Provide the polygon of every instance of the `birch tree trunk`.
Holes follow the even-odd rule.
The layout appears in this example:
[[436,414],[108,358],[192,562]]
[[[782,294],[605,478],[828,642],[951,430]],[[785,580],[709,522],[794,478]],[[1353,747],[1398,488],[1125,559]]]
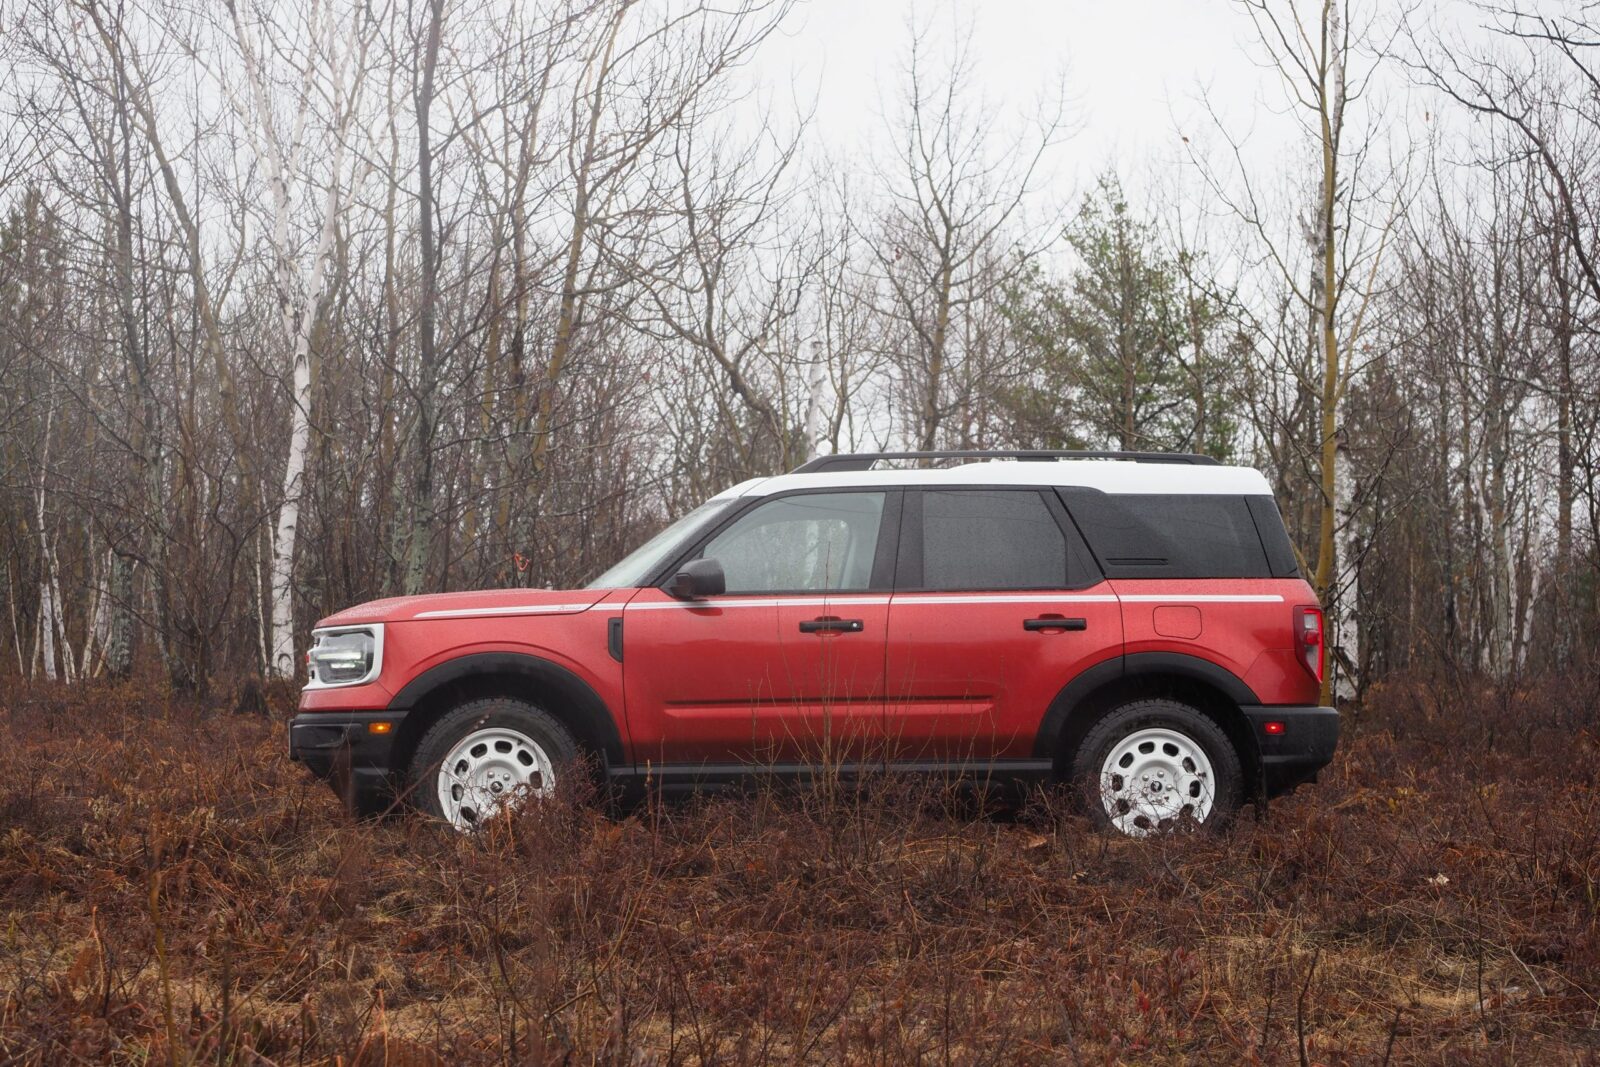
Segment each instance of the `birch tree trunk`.
[[57,668],[56,641],[60,623],[53,562],[54,556],[49,540],[46,522],[46,501],[45,484],[53,419],[53,412],[47,412],[44,423],[43,445],[36,495],[35,515],[40,567],[39,590],[39,642],[44,676],[51,682],[58,680]]
[[[1337,586],[1339,567],[1335,532],[1338,519],[1340,450],[1339,445],[1339,408],[1348,371],[1343,369],[1337,327],[1339,288],[1335,215],[1338,206],[1339,142],[1343,127],[1345,63],[1340,7],[1337,0],[1324,0],[1321,21],[1322,83],[1318,94],[1322,161],[1317,234],[1320,272],[1317,295],[1323,366],[1320,412],[1322,504],[1319,519],[1319,542],[1314,586],[1324,605],[1332,607],[1339,622],[1340,657],[1351,671],[1359,661],[1353,602],[1345,602]],[[1334,693],[1334,670],[1326,671],[1321,691],[1323,703],[1330,703]],[[1346,678],[1353,690],[1356,680]]]
[[812,353],[807,382],[807,404],[805,416],[806,458],[811,459],[821,456],[825,432],[824,417],[824,400],[827,383],[827,363],[822,351],[821,341],[812,341]]
[[[160,491],[160,448],[156,429],[158,408],[150,386],[149,355],[140,333],[134,293],[132,131],[125,85],[113,78],[111,87],[117,140],[106,156],[106,186],[111,192],[116,214],[112,273],[115,287],[124,377],[138,400],[137,409],[129,421],[129,440],[134,466],[133,471],[147,510],[144,529],[134,536],[135,544],[143,548],[148,559],[158,555],[163,545]],[[113,548],[109,589],[111,618],[104,661],[109,675],[122,679],[132,670],[135,633],[135,560],[129,550]]]
[[1345,445],[1341,440],[1336,454],[1334,512],[1339,529],[1346,532],[1344,543],[1345,561],[1337,576],[1333,602],[1336,606],[1333,629],[1333,655],[1325,673],[1334,679],[1334,694],[1341,699],[1353,699],[1358,695],[1360,659],[1360,628],[1358,610],[1360,599],[1360,571],[1355,516],[1355,480]]
[[[1363,223],[1354,206],[1362,202],[1354,189],[1367,153],[1346,151],[1347,68],[1352,47],[1344,0],[1317,0],[1315,14],[1265,0],[1238,0],[1253,21],[1257,37],[1282,81],[1288,103],[1303,112],[1303,123],[1318,161],[1309,229],[1309,280],[1301,273],[1300,258],[1279,247],[1258,210],[1257,190],[1248,173],[1243,174],[1244,196],[1229,191],[1196,156],[1212,188],[1251,229],[1265,247],[1297,304],[1308,312],[1316,370],[1296,364],[1286,368],[1312,403],[1306,441],[1295,449],[1316,474],[1315,492],[1308,501],[1317,533],[1311,581],[1328,616],[1336,622],[1355,608],[1340,603],[1339,524],[1340,464],[1341,409],[1354,373],[1351,357],[1361,336],[1363,314],[1373,292],[1390,225]],[[1359,663],[1359,626],[1338,638],[1352,641],[1344,650],[1351,668]],[[1333,702],[1335,670],[1325,672],[1320,698],[1324,704]],[[1343,309],[1344,295],[1354,296],[1353,311]]]
[[343,52],[338,49],[332,8],[313,3],[308,18],[309,29],[323,40],[329,67],[334,124],[332,156],[308,269],[297,266],[291,235],[291,219],[310,110],[318,56],[308,47],[291,132],[286,142],[276,129],[266,75],[237,2],[228,0],[227,5],[248,88],[249,104],[241,104],[257,163],[266,175],[272,202],[271,244],[274,262],[275,294],[281,326],[291,345],[290,435],[277,518],[270,543],[270,607],[264,614],[267,675],[291,679],[296,673],[294,649],[294,559],[311,424],[311,339],[321,309],[340,203],[340,193],[351,123],[355,114],[344,79],[344,62],[355,52],[359,64],[365,52],[353,44],[360,18],[347,30],[352,38]]

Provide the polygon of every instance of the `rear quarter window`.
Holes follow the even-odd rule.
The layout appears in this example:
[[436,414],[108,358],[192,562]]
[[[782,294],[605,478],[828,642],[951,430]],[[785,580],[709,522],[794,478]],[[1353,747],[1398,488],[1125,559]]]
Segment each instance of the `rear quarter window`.
[[1251,496],[1245,498],[1259,534],[1272,572],[1275,577],[1291,578],[1300,576],[1301,572],[1297,556],[1275,501],[1271,496]]
[[1247,497],[1211,494],[1109,494],[1088,488],[1062,488],[1062,500],[1108,578],[1264,578],[1278,576],[1265,548],[1252,508]]

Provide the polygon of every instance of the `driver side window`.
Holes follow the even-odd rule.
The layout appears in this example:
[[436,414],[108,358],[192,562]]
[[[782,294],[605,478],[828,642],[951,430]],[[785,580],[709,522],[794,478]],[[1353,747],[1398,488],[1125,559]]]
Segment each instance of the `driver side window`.
[[702,556],[720,561],[725,573],[727,593],[862,591],[869,589],[877,543],[884,512],[885,494],[878,492],[800,494],[768,501],[748,512],[707,544]]

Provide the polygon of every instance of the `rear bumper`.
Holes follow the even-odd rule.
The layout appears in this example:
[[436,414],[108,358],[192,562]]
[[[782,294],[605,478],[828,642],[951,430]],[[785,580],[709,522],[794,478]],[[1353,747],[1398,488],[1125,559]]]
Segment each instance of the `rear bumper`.
[[[1316,780],[1317,773],[1332,760],[1339,739],[1339,714],[1335,708],[1310,706],[1257,706],[1241,708],[1250,721],[1260,757],[1262,785],[1268,797],[1288,792],[1299,785]],[[1281,730],[1269,733],[1267,724],[1281,724]]]
[[[304,764],[313,774],[329,782],[353,813],[366,814],[382,812],[393,804],[399,782],[398,769],[394,765],[395,740],[400,734],[405,712],[371,711],[363,712],[308,712],[294,716],[289,725],[289,758]],[[370,727],[376,723],[389,725],[387,732],[374,733]]]

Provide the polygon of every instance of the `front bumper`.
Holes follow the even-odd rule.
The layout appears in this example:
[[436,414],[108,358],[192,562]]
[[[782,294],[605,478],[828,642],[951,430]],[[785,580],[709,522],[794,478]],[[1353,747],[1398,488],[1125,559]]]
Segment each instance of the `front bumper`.
[[[302,763],[317,776],[329,782],[353,813],[378,814],[395,804],[401,769],[395,766],[396,743],[401,733],[405,712],[371,711],[367,712],[309,712],[296,715],[289,724],[289,758]],[[372,732],[372,724],[388,724],[386,732]]]
[[[1339,739],[1339,714],[1335,708],[1310,706],[1258,706],[1242,708],[1250,722],[1259,752],[1262,787],[1268,797],[1288,792],[1300,784],[1315,781],[1318,772],[1332,760]],[[1268,733],[1268,724],[1281,724],[1281,731]]]

